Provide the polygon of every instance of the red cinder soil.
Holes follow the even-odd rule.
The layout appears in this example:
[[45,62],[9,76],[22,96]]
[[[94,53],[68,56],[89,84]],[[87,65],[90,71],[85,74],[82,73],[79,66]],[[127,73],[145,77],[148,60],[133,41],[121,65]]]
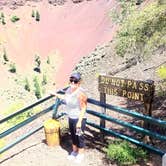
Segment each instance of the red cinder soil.
[[[36,3],[32,2],[27,2],[25,6],[20,7],[14,10],[8,8],[4,8],[3,11],[6,16],[6,20],[7,24],[3,26],[0,26],[0,42],[3,41],[3,45],[0,45],[1,49],[5,48],[9,58],[18,65],[19,70],[24,71],[31,69],[34,65],[34,60],[35,54],[39,54],[42,59],[46,58],[51,52],[59,51],[59,57],[62,61],[59,65],[58,72],[55,76],[55,80],[58,87],[63,87],[67,81],[68,77],[75,65],[79,61],[81,57],[85,56],[93,50],[96,46],[104,43],[112,39],[116,31],[117,27],[111,23],[108,13],[115,5],[115,1],[102,0],[92,0],[90,1],[85,1],[78,3],[73,3],[72,1],[68,1],[63,5],[59,6],[55,6],[51,5],[46,1]],[[39,22],[35,21],[35,19],[31,17],[32,10],[38,10],[41,18]],[[9,19],[14,15],[20,16],[20,21],[13,23]]]

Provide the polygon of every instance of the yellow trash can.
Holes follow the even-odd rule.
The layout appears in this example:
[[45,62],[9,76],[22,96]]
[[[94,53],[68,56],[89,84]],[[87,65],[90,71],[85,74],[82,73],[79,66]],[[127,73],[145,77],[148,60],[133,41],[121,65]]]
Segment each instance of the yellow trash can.
[[53,119],[49,119],[45,121],[44,124],[45,135],[46,137],[46,142],[48,146],[52,146],[59,145],[60,143],[60,122],[56,120]]

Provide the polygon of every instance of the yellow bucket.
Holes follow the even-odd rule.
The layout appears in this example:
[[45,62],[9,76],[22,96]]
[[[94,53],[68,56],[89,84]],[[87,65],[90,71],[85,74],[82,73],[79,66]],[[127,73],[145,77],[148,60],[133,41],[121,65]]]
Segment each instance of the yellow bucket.
[[45,135],[46,137],[46,142],[48,146],[52,146],[59,145],[60,143],[60,122],[56,120],[53,119],[49,119],[45,121],[44,124]]

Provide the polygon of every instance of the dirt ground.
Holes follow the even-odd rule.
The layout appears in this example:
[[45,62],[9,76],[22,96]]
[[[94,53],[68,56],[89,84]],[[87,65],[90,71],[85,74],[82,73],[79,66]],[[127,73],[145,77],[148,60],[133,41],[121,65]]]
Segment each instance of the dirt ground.
[[[45,136],[43,128],[42,130],[38,132],[19,144],[3,154],[0,158],[0,165],[5,166],[34,166],[38,165],[45,166],[66,166],[77,165],[74,161],[71,161],[67,160],[67,156],[71,151],[71,140],[69,135],[68,134],[62,137],[61,138],[61,142],[60,146],[50,147],[45,143]],[[100,166],[105,165],[106,161],[105,160],[105,154],[97,149],[97,144],[99,143],[90,142],[87,139],[86,144],[87,144],[85,150],[85,160],[80,164],[79,165],[84,166]],[[89,139],[93,137],[87,135],[85,136]]]
[[[60,146],[56,146],[52,147],[47,146],[46,141],[45,133],[44,128],[32,135],[23,141],[7,151],[3,153],[0,157],[0,165],[5,166],[34,166],[38,165],[45,166],[55,166],[53,165],[61,166],[65,166],[78,165],[73,161],[68,161],[67,158],[68,155],[71,151],[71,139],[68,130],[61,132],[60,142]],[[102,142],[101,139],[100,131],[91,127],[87,125],[85,133],[85,160],[79,165],[82,166],[118,166],[117,164],[107,159],[105,149],[107,145],[108,140],[113,140],[118,138],[110,136],[106,137],[107,142]],[[45,120],[51,117],[51,112],[44,117],[38,119],[38,120],[31,123],[24,128],[17,131],[14,134],[7,136],[6,142],[11,142],[24,133],[39,125],[40,124],[44,123]],[[161,157],[155,154],[149,153],[147,162],[139,162],[139,164],[132,166],[161,166]],[[88,116],[88,120],[93,122],[98,123],[100,119]],[[108,123],[107,126],[115,129],[116,130],[121,130],[117,126],[110,123]],[[66,126],[67,118],[60,120],[62,126]],[[112,113],[111,116],[117,116],[122,119],[126,118],[115,113]],[[162,148],[164,148],[164,143]],[[128,131],[123,131],[126,132]]]

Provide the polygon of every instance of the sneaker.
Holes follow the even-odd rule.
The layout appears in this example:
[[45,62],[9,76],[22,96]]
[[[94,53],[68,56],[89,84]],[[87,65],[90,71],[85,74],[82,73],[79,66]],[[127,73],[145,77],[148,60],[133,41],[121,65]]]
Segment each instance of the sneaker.
[[78,153],[73,151],[72,151],[70,155],[68,155],[67,159],[70,160],[76,159],[74,158],[76,157]]
[[81,163],[84,159],[84,154],[78,154],[76,157],[75,163]]

